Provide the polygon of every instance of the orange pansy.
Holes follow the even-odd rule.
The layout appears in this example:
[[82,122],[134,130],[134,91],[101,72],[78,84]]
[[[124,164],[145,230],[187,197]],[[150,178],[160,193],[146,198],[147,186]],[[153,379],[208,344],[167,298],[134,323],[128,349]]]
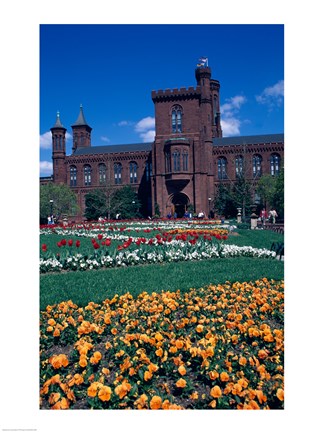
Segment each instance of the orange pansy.
[[247,359],[244,357],[240,357],[239,359],[239,363],[241,366],[245,366],[247,362]]
[[149,371],[145,371],[144,374],[144,379],[145,381],[149,381],[152,377],[153,376],[151,372]]
[[109,401],[112,393],[112,391],[110,387],[103,385],[100,389],[98,393],[98,398],[103,401]]
[[182,365],[180,366],[179,366],[178,371],[183,377],[186,373],[187,372],[185,367]]
[[186,383],[187,384],[185,380],[181,378],[182,379],[180,379],[176,382],[176,386],[179,388],[183,388],[186,387]]
[[281,401],[285,400],[284,399],[284,390],[281,388],[279,388],[276,393],[277,398]]
[[224,382],[228,381],[229,380],[229,376],[226,372],[222,372],[220,375],[220,380]]
[[213,380],[217,379],[219,377],[219,373],[216,371],[210,371],[209,374],[208,373],[210,379]]
[[261,359],[265,359],[268,355],[266,351],[264,350],[259,350],[258,355],[259,358]]
[[150,408],[153,409],[160,409],[162,405],[162,401],[161,397],[157,396],[153,396],[153,397],[150,402]]
[[199,333],[203,332],[204,328],[204,326],[200,324],[196,327],[196,331]]
[[210,391],[210,395],[215,398],[218,398],[222,396],[222,391],[219,386],[214,386]]
[[51,393],[49,397],[49,402],[52,406],[54,404],[60,399],[61,395],[61,394],[57,392],[55,393]]

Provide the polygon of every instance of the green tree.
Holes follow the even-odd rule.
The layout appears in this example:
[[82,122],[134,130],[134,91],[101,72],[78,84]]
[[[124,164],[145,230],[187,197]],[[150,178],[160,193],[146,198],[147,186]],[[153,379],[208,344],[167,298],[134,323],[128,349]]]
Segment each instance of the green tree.
[[268,210],[270,206],[274,205],[273,204],[273,200],[275,192],[276,184],[276,178],[269,174],[266,174],[261,177],[258,183],[256,188],[258,193],[259,194],[262,201],[263,206]]
[[52,212],[55,216],[57,220],[61,218],[62,215],[73,216],[77,214],[79,210],[77,203],[77,198],[75,193],[71,191],[69,187],[63,184],[48,183],[45,185],[40,185],[40,223],[47,223],[47,218]]
[[276,210],[280,219],[284,219],[284,169],[283,167],[280,171],[279,175],[276,179],[275,184],[275,188],[272,201],[272,204]]
[[97,189],[90,192],[85,195],[85,211],[84,215],[87,220],[97,220],[101,216],[106,216],[107,205],[106,202],[106,197],[103,190]]
[[237,212],[234,201],[233,200],[231,195],[230,186],[229,184],[220,183],[217,189],[216,195],[214,200],[213,207],[214,211],[219,215],[230,216],[235,216]]
[[246,214],[252,202],[251,193],[251,183],[247,180],[245,176],[242,175],[233,183],[231,191],[231,195],[232,201],[236,208],[242,208],[242,216],[244,220],[250,214]]
[[154,210],[154,214],[156,217],[160,217],[160,208],[158,203],[155,203]]
[[127,185],[115,191],[111,198],[111,211],[112,217],[116,217],[117,213],[120,214],[121,219],[128,219],[141,217],[139,210],[141,206],[141,203],[138,198],[137,194],[130,185]]

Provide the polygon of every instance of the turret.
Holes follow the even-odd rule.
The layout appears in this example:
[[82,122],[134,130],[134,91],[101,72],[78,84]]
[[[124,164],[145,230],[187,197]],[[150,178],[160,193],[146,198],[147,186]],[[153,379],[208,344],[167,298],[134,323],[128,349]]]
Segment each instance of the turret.
[[65,156],[66,158],[66,142],[65,135],[67,130],[62,124],[60,118],[59,112],[57,112],[56,122],[55,122],[54,126],[50,129],[52,134],[52,149],[53,171],[53,181],[56,183],[66,183]]
[[84,116],[83,109],[82,105],[80,105],[80,110],[79,115],[75,123],[71,126],[73,131],[73,141],[72,152],[74,152],[77,148],[90,147],[91,145],[91,133],[92,129],[87,123]]

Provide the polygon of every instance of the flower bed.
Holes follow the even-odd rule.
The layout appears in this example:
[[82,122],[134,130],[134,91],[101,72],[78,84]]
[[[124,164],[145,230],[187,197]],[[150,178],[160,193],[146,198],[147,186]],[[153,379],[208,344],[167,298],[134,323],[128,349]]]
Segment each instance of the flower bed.
[[40,333],[40,405],[42,409],[223,409],[282,409],[284,400],[283,363],[284,348],[283,337],[284,283],[264,279],[251,283],[226,284],[191,290],[187,293],[167,292],[148,294],[144,292],[136,298],[128,294],[107,299],[101,304],[90,303],[82,309],[70,301],[47,307],[41,314]]
[[[49,251],[46,243],[41,244],[42,255],[40,259],[40,272],[44,273],[53,271],[98,269],[102,268],[178,261],[199,260],[211,258],[222,258],[242,256],[265,258],[275,258],[275,252],[265,249],[253,248],[249,246],[237,246],[224,244],[228,237],[229,230],[222,227],[217,227],[213,224],[197,226],[186,222],[187,223],[164,223],[148,225],[135,223],[127,225],[118,224],[112,225],[96,224],[82,225],[78,227],[63,229],[59,228],[51,229],[47,228],[41,231],[42,235],[54,233],[60,236],[65,236],[56,244],[60,251],[56,253]],[[73,241],[69,236],[91,238],[92,246],[91,251],[80,253],[79,249],[81,244],[80,240]]]

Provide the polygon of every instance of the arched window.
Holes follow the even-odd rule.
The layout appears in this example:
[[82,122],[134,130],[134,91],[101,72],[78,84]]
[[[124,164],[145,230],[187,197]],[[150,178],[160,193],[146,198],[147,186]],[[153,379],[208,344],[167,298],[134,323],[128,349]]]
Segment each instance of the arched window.
[[122,182],[122,167],[121,163],[114,163],[114,172],[115,184],[121,184]]
[[236,178],[239,178],[243,176],[243,156],[237,156],[235,159],[235,168]]
[[279,175],[280,167],[280,156],[277,154],[272,154],[270,158],[270,172],[272,176],[275,176]]
[[171,115],[172,119],[172,133],[181,133],[182,131],[182,115],[183,115],[181,106],[177,105],[175,105],[172,109]]
[[172,154],[173,164],[173,172],[181,171],[180,170],[180,152],[178,150],[174,150]]
[[137,170],[138,166],[136,162],[130,162],[129,166],[130,176],[130,183],[137,183]]
[[76,166],[71,166],[70,169],[70,186],[77,186],[77,170]]
[[227,160],[225,157],[221,157],[219,158],[218,159],[218,163],[217,161],[218,167],[218,179],[223,180],[223,179],[227,179]]
[[183,168],[182,166],[183,170],[184,171],[188,171],[188,153],[187,151],[183,151],[182,156]]
[[254,155],[252,159],[252,163],[253,177],[261,177],[262,173],[262,157],[259,155]]
[[90,165],[85,165],[84,168],[84,185],[86,186],[90,186],[91,184],[91,174],[92,170]]
[[106,165],[104,163],[100,163],[98,167],[99,177],[99,184],[105,184],[106,182]]

